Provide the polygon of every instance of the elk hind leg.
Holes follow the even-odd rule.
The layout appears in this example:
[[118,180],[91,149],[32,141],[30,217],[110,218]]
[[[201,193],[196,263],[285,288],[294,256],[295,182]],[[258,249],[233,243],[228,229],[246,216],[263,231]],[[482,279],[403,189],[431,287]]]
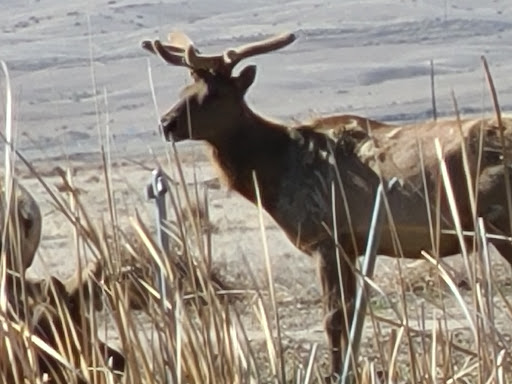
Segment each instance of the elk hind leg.
[[355,291],[356,286],[355,281],[355,276],[353,272],[352,267],[341,255],[340,263],[336,259],[336,253],[334,245],[319,250],[318,259],[318,272],[321,283],[323,308],[324,314],[324,326],[328,341],[328,345],[331,353],[331,369],[333,373],[338,373],[341,369],[344,356],[348,343],[349,332],[353,316]]

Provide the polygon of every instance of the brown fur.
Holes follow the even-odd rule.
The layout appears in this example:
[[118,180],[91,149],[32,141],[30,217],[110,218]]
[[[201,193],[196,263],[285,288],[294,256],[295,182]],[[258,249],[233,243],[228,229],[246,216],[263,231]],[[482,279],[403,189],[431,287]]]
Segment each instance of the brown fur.
[[[178,141],[190,139],[207,141],[212,150],[214,163],[227,184],[251,201],[256,202],[253,178],[255,172],[262,197],[263,206],[297,247],[318,260],[318,270],[322,284],[326,331],[332,353],[332,371],[339,371],[343,358],[342,353],[347,341],[347,328],[352,318],[352,302],[355,292],[354,260],[364,251],[376,191],[381,177],[386,181],[396,177],[400,180],[387,194],[400,245],[398,249],[389,220],[384,222],[378,254],[418,259],[422,250],[446,256],[460,252],[460,246],[456,236],[443,234],[438,244],[431,241],[427,209],[436,223],[436,199],[440,200],[441,229],[453,229],[453,220],[440,185],[438,163],[434,149],[434,138],[438,138],[445,152],[445,157],[464,230],[471,230],[473,223],[461,153],[461,139],[456,121],[443,121],[399,126],[395,126],[353,115],[331,116],[293,127],[270,122],[253,112],[245,103],[244,97],[255,76],[255,66],[247,66],[236,77],[219,71],[195,71],[196,93],[190,92],[162,117],[161,123],[167,139]],[[489,118],[462,121],[463,140],[468,150],[472,176],[481,175],[476,188],[478,192],[478,215],[485,218],[489,231],[499,234],[510,234],[504,184],[504,174],[497,137],[497,128]],[[422,144],[425,159],[428,200],[424,194],[417,142]],[[492,241],[508,262],[512,263],[512,250],[509,241]],[[477,168],[479,134],[485,135],[481,171]],[[512,137],[512,120],[505,120],[507,141]],[[333,218],[333,199],[335,203],[336,222]]]
[[[56,383],[74,382],[83,383],[90,382],[87,378],[90,373],[83,370],[84,367],[103,367],[111,358],[113,371],[120,373],[124,371],[125,359],[121,353],[99,340],[92,330],[90,323],[92,314],[88,309],[97,310],[101,309],[102,303],[101,289],[96,280],[102,272],[99,263],[92,263],[80,275],[76,274],[65,282],[53,277],[40,281],[27,280],[23,281],[14,275],[7,275],[7,284],[8,300],[12,310],[11,321],[25,323],[33,334],[38,337],[61,354],[64,359],[70,363],[74,370],[69,369],[44,351],[36,348],[36,371],[39,377],[45,373]],[[29,371],[18,369],[16,374],[27,377]],[[18,364],[25,359],[20,357],[18,363],[11,362],[12,368],[21,368]],[[97,344],[98,350],[92,346]]]
[[[124,368],[124,357],[118,352],[100,341],[94,344],[91,340],[97,336],[92,333],[89,308],[93,310],[101,310],[103,293],[99,284],[102,268],[99,263],[94,263],[64,282],[54,277],[37,281],[21,278],[27,268],[32,264],[41,238],[42,218],[39,206],[28,190],[20,184],[14,183],[13,198],[10,205],[0,202],[0,216],[3,225],[5,218],[6,206],[10,206],[11,216],[7,229],[2,254],[6,256],[6,265],[5,292],[9,308],[6,314],[9,321],[28,327],[31,333],[37,336],[60,353],[78,372],[74,372],[43,351],[36,347],[36,377],[46,373],[55,383],[74,382],[88,382],[84,373],[79,370],[82,364],[92,366],[94,354],[97,367],[103,359],[112,358],[114,370],[123,372]],[[24,377],[28,379],[36,379],[28,376],[34,370],[20,365],[26,361],[27,352],[20,338],[20,348],[14,350],[21,354],[13,362],[0,358],[0,364],[10,364],[0,368],[1,373],[10,372],[8,377],[0,377],[7,382],[14,382],[14,377]],[[2,336],[0,340],[0,350],[6,351],[6,339]],[[94,350],[93,344],[98,345],[98,350]],[[59,346],[68,346],[64,350]]]
[[[3,248],[7,257],[7,265],[8,269],[19,270],[24,270],[31,265],[40,242],[42,227],[42,215],[38,204],[28,190],[21,184],[14,182],[11,203],[6,205],[4,196],[5,192],[3,188],[0,191],[2,195],[0,198],[0,227],[4,229],[4,223],[8,222],[7,230],[5,233],[6,244]],[[10,221],[6,221],[6,209],[7,205],[12,213],[17,212],[10,215]],[[0,246],[2,246],[3,238],[0,241]],[[2,230],[2,236],[5,234]]]

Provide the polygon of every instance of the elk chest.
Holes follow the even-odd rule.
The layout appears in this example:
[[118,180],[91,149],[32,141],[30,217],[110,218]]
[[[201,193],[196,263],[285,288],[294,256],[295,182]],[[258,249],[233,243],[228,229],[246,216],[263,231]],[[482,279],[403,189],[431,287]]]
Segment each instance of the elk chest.
[[307,135],[293,139],[286,152],[284,170],[277,189],[277,201],[271,214],[294,243],[307,247],[332,236],[335,219],[338,233],[342,235],[350,232],[350,224],[356,232],[360,229],[366,233],[369,217],[379,180],[377,176],[369,167],[365,166],[352,151],[336,150],[334,141],[332,148],[327,148],[324,135]]

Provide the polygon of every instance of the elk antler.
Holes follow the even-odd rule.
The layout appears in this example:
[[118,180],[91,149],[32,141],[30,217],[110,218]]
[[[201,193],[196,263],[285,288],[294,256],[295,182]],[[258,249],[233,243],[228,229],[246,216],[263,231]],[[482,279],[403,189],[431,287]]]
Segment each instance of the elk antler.
[[142,48],[161,57],[165,61],[170,64],[181,66],[190,67],[185,60],[185,53],[189,48],[194,50],[192,40],[182,32],[171,32],[168,36],[168,42],[163,43],[159,40],[152,41],[146,40],[142,42]]
[[142,47],[151,52],[158,55],[168,63],[175,65],[189,67],[193,72],[201,69],[215,72],[221,72],[230,76],[233,69],[242,59],[277,50],[291,44],[296,38],[294,34],[290,33],[281,34],[264,40],[244,45],[233,49],[229,49],[218,55],[202,55],[194,46],[191,40],[184,34],[180,32],[174,32],[169,34],[167,43],[163,43],[158,40],[152,41],[143,41]]
[[168,45],[163,44],[158,40],[153,41],[142,41],[142,48],[152,53],[161,57],[165,61],[170,64],[188,67],[184,59],[183,52],[178,50],[178,48]]
[[183,53],[189,46],[193,46],[193,42],[192,41],[185,33],[178,31],[174,31],[168,34],[168,44],[178,49],[182,49]]
[[244,45],[234,49],[227,50],[224,54],[224,61],[233,67],[244,58],[255,56],[277,50],[285,47],[295,41],[296,38],[294,34],[290,33],[285,33],[260,41]]

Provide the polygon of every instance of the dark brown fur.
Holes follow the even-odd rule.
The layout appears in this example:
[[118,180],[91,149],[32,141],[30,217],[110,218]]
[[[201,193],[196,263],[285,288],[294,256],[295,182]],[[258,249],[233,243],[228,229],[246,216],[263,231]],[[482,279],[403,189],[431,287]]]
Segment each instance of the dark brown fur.
[[[326,330],[332,354],[332,372],[340,370],[348,332],[346,326],[352,320],[352,302],[355,292],[354,260],[364,251],[376,191],[381,177],[386,181],[396,176],[399,182],[386,194],[397,231],[400,247],[396,243],[389,220],[385,220],[378,253],[396,257],[419,258],[422,250],[444,257],[461,251],[456,236],[443,234],[438,244],[431,241],[427,209],[431,210],[436,223],[435,202],[440,199],[441,228],[453,229],[453,221],[444,193],[440,183],[438,163],[434,149],[434,138],[438,138],[445,151],[445,157],[464,229],[471,230],[473,223],[461,154],[461,140],[455,120],[400,126],[394,126],[352,115],[331,116],[293,127],[268,121],[255,113],[245,104],[244,96],[255,77],[255,66],[247,66],[236,76],[202,70],[194,72],[195,92],[189,92],[162,117],[161,123],[167,139],[177,141],[189,139],[206,141],[212,149],[214,162],[227,185],[255,203],[253,173],[255,173],[262,196],[263,206],[299,249],[317,258],[319,275],[322,283]],[[477,187],[479,197],[477,214],[483,216],[490,230],[499,234],[510,234],[504,186],[504,173],[500,157],[492,154],[497,150],[497,128],[487,119],[464,120],[462,128],[464,142],[468,149],[472,175],[481,174]],[[429,200],[424,194],[417,142],[423,145]],[[481,133],[485,135],[482,171],[476,169],[478,154],[477,137]],[[494,244],[508,261],[512,262],[510,242],[494,240]],[[512,121],[506,120],[506,136],[512,137]]]
[[5,192],[4,187],[0,190],[2,194],[0,197],[0,226],[3,228],[6,218],[7,206],[11,213],[5,236],[6,243],[2,245],[4,238],[0,238],[0,246],[5,252],[7,259],[7,268],[14,270],[24,270],[29,267],[32,263],[39,245],[42,231],[42,217],[39,205],[27,189],[20,183],[14,182],[12,188],[11,201],[8,205],[5,201]]
[[[99,367],[105,366],[110,358],[112,363],[112,369],[120,374],[124,371],[125,359],[121,353],[99,340],[90,325],[92,313],[91,311],[100,310],[102,306],[102,296],[101,289],[96,280],[102,272],[99,264],[94,263],[84,270],[80,277],[78,274],[64,282],[54,277],[38,281],[29,280],[23,281],[18,277],[11,275],[7,275],[7,289],[9,303],[12,309],[11,320],[16,322],[20,321],[28,326],[31,333],[39,338],[60,353],[64,359],[68,361],[74,370],[67,368],[46,352],[35,347],[37,362],[35,371],[39,377],[45,373],[56,383],[74,382],[83,383],[89,382],[87,375],[81,368],[94,366]],[[27,376],[27,370],[18,369],[14,374]],[[12,369],[17,366],[16,362],[11,362]],[[18,363],[25,360],[21,358]]]
[[[25,328],[53,348],[61,353],[74,369],[67,368],[43,350],[36,347],[35,377],[29,377],[35,370],[20,366],[25,361],[28,355],[20,337],[20,348],[12,348],[21,354],[10,361],[0,358],[0,365],[9,364],[9,367],[1,367],[0,374],[9,373],[9,377],[0,377],[6,382],[15,382],[14,377],[24,377],[28,379],[34,379],[46,373],[55,383],[74,382],[87,382],[84,374],[80,372],[81,364],[100,366],[111,357],[114,371],[124,371],[124,357],[118,352],[99,340],[95,343],[90,322],[93,310],[101,310],[103,293],[99,283],[102,272],[102,264],[94,263],[64,282],[54,277],[37,281],[21,278],[32,263],[40,241],[42,226],[42,217],[39,206],[28,190],[20,184],[15,183],[13,197],[10,205],[11,221],[6,232],[2,254],[6,256],[5,294],[9,308],[5,314],[8,320]],[[4,221],[7,204],[3,199],[0,203],[0,218]],[[6,351],[6,337],[2,336],[0,340],[0,351]],[[93,345],[97,345],[99,350],[94,350]],[[59,346],[66,346],[65,351]]]

